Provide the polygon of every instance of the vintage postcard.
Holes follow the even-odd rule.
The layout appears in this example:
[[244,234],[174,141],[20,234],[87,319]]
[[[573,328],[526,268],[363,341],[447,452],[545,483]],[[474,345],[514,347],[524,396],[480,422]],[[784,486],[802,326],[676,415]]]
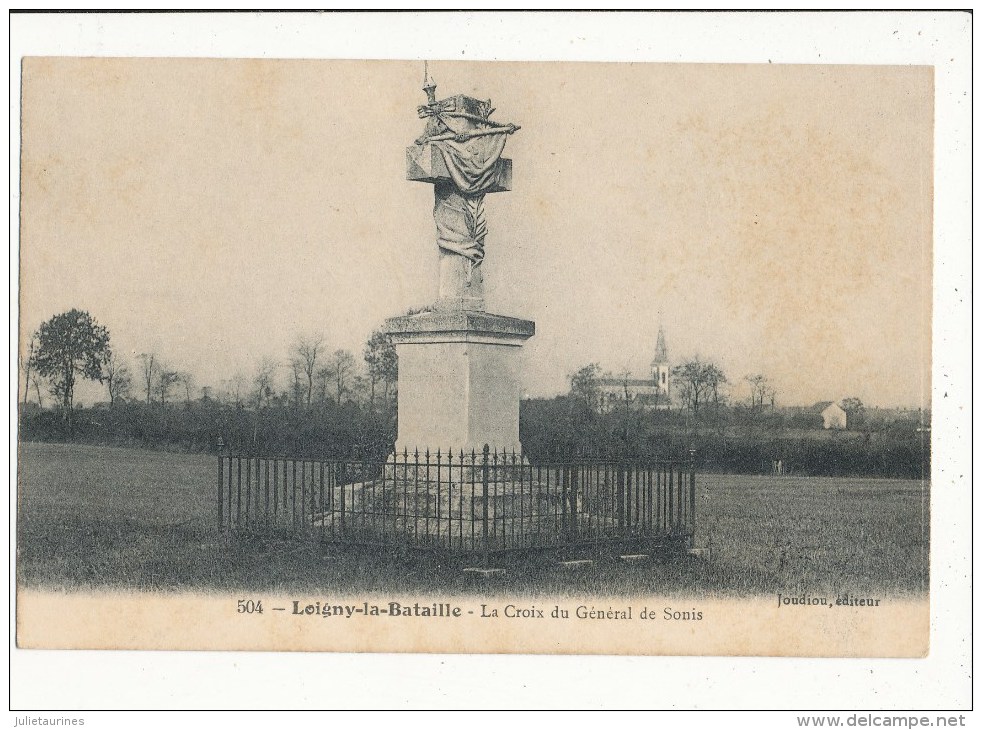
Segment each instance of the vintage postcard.
[[931,651],[932,365],[936,72],[929,64],[665,63],[26,55],[20,61],[18,459],[16,509],[16,642],[19,649],[101,649],[922,658]]

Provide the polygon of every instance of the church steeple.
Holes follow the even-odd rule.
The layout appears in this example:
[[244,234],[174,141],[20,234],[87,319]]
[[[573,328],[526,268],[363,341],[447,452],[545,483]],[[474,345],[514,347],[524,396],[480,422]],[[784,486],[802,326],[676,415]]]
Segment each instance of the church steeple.
[[667,364],[668,360],[667,348],[664,333],[663,327],[659,325],[655,350],[654,364]]
[[666,341],[663,327],[660,322],[656,342],[654,359],[651,365],[652,376],[655,384],[657,397],[663,397],[666,405],[670,399],[670,381],[671,369],[669,363]]

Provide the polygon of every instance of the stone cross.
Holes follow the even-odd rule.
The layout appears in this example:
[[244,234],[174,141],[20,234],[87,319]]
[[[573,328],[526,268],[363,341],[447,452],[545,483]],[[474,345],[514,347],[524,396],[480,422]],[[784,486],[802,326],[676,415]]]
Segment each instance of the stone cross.
[[438,450],[481,454],[485,446],[494,451],[520,454],[519,411],[521,388],[519,350],[535,331],[535,322],[486,312],[481,272],[487,231],[484,207],[484,195],[511,189],[511,160],[501,157],[508,136],[519,128],[490,121],[491,103],[461,94],[437,101],[435,84],[427,78],[424,87],[428,102],[418,107],[419,118],[427,120],[424,133],[407,151],[408,179],[433,184],[435,193],[434,215],[440,258],[440,297],[427,311],[388,319],[385,326],[398,355],[398,434],[395,449],[400,453],[434,453]]
[[428,103],[417,107],[419,118],[427,120],[424,132],[407,151],[407,179],[433,184],[435,197],[434,214],[440,258],[439,298],[434,307],[438,311],[485,311],[481,265],[484,258],[487,229],[484,202],[485,194],[511,190],[512,160],[501,157],[508,136],[520,128],[516,125],[498,123],[490,119],[493,109],[490,102],[463,95],[436,100],[436,84],[428,77],[423,81]]

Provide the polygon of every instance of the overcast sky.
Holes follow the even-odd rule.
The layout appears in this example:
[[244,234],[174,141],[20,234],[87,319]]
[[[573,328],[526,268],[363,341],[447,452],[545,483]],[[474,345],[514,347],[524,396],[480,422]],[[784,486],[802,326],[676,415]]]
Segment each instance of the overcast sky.
[[[488,310],[535,320],[538,334],[524,346],[526,393],[547,396],[567,389],[569,373],[594,360],[610,371],[642,375],[652,359],[660,319],[673,361],[696,354],[717,360],[734,382],[753,372],[770,376],[784,405],[858,396],[870,405],[919,405],[929,398],[932,198],[932,71],[926,67],[436,62],[430,64],[441,97],[461,92],[492,100],[497,120],[521,125],[504,152],[514,160],[513,192],[489,195],[485,275]],[[297,334],[323,332],[331,346],[356,352],[382,320],[437,297],[437,260],[430,186],[405,181],[405,148],[423,129],[415,108],[423,101],[421,64],[388,62],[84,59],[27,59],[23,71],[21,294],[23,332],[71,306],[85,309],[110,329],[115,348],[132,356],[149,350],[210,386],[251,369],[263,355],[284,361]]]

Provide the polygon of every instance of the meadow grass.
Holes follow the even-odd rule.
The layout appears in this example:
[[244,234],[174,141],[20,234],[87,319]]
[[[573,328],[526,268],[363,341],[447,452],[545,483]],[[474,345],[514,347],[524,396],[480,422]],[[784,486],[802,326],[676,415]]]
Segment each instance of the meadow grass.
[[17,529],[17,578],[20,585],[40,588],[230,592],[256,591],[326,595],[344,593],[483,593],[554,596],[661,595],[718,597],[828,592],[873,595],[926,595],[928,582],[929,485],[914,481],[841,478],[765,477],[701,474],[697,476],[697,545],[712,549],[709,560],[686,556],[628,565],[611,558],[574,573],[560,568],[552,555],[532,556],[493,580],[472,578],[444,558],[329,546],[308,540],[257,538],[224,539],[217,531],[217,457],[82,445],[27,443],[20,448]]

